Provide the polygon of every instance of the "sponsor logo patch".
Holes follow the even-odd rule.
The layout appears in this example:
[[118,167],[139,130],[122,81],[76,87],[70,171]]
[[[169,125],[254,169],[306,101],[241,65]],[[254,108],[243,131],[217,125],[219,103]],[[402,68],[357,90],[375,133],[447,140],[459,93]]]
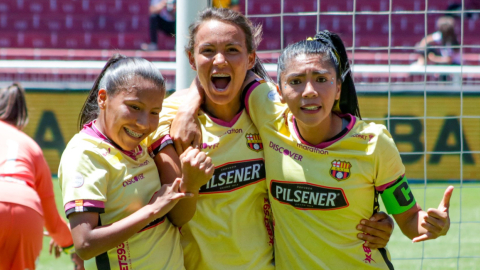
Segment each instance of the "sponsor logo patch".
[[219,143],[204,143],[201,145],[201,149],[210,149],[208,150],[214,149],[219,147]]
[[371,141],[371,139],[375,136],[371,134],[366,135],[364,134],[355,133],[357,134],[353,134],[351,137],[359,138],[365,140]]
[[288,149],[275,143],[271,141],[270,140],[269,147],[278,152],[295,160],[302,161],[303,156]]
[[276,102],[280,102],[280,98],[278,93],[279,92],[272,90],[268,92],[267,96],[271,101]]
[[343,190],[340,188],[335,188],[322,186],[309,183],[299,182],[289,182],[272,180],[270,190],[272,196],[276,200],[283,204],[288,204],[298,209],[305,210],[330,210],[343,208],[349,205]]
[[78,172],[76,172],[73,180],[71,185],[72,185],[73,188],[78,188],[82,186],[83,186],[84,182],[84,178],[82,174]]
[[201,187],[199,192],[202,194],[229,192],[238,189],[265,179],[265,168],[263,159],[256,159],[254,160],[248,160],[232,163],[226,163],[215,168],[214,174],[207,184]]
[[84,200],[75,200],[75,212],[84,212],[83,201]]
[[351,173],[350,168],[351,170],[352,165],[349,162],[337,160],[333,160],[332,162],[332,166],[330,170],[330,175],[335,179],[338,181],[342,181],[348,179]]
[[233,128],[228,130],[223,134],[225,135],[230,134],[234,134],[243,133],[243,129],[237,129]]
[[365,251],[365,257],[364,262],[370,264],[371,264],[372,261],[376,263],[374,259],[372,257],[372,252],[370,248],[366,246],[365,245],[366,241],[362,246],[363,248],[364,253]]
[[135,176],[127,180],[123,181],[122,185],[124,186],[122,187],[125,187],[129,185],[133,184],[143,179],[144,179],[144,177],[143,173],[140,174]]
[[247,147],[251,150],[258,152],[261,150],[263,150],[263,144],[260,136],[258,133],[252,134],[247,133],[245,137],[246,137],[246,139]]

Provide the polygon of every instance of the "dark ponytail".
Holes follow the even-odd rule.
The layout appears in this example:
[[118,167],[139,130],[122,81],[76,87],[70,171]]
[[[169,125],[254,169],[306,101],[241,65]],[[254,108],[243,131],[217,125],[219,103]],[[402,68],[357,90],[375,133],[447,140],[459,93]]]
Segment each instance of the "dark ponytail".
[[334,106],[333,110],[344,114],[346,113],[354,115],[361,118],[356,91],[352,73],[345,47],[342,40],[337,34],[325,30],[317,33],[315,37],[300,41],[286,47],[279,58],[277,71],[278,75],[278,84],[281,85],[281,75],[285,70],[288,62],[297,56],[303,54],[309,55],[326,54],[335,68],[337,77],[342,83],[340,100]]
[[105,73],[111,65],[121,59],[125,59],[126,56],[119,54],[114,54],[107,62],[99,75],[96,79],[82,108],[79,116],[78,123],[78,127],[80,131],[83,127],[83,125],[97,118],[99,113],[99,110],[97,101],[98,93],[100,82],[104,76]]
[[332,46],[332,50],[335,50],[339,57],[339,61],[337,71],[337,78],[340,74],[340,78],[342,82],[341,93],[339,103],[340,113],[348,113],[356,116],[361,119],[360,108],[359,110],[358,100],[355,87],[351,68],[349,59],[346,51],[345,46],[338,34],[332,33],[327,30],[318,33],[316,36],[319,35],[326,36],[326,39],[332,40],[330,44]]
[[22,86],[18,83],[14,83],[7,87],[0,90],[0,120],[12,125],[16,126],[20,130],[24,128],[28,122],[28,113],[25,96],[25,91]]
[[149,80],[165,91],[165,81],[159,70],[150,62],[142,58],[134,57],[129,57],[119,54],[115,54],[109,59],[99,75],[96,79],[81,110],[78,121],[78,127],[80,131],[85,124],[97,118],[99,114],[99,109],[97,100],[99,89],[106,89],[107,95],[114,96],[121,87],[121,86],[125,84],[134,76],[140,76],[145,79]]

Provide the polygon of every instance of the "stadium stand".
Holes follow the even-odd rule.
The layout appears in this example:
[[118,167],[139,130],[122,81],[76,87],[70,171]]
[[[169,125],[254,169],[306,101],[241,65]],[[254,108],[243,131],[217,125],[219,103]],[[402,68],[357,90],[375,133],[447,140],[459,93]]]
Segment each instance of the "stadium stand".
[[[159,51],[151,52],[139,52],[140,44],[148,41],[148,1],[108,0],[2,0],[0,4],[0,59],[53,60],[105,60],[114,53],[120,51],[126,55],[143,57],[152,61],[160,61],[171,62],[175,61],[175,38],[159,32]],[[441,16],[442,12],[424,14],[425,0],[392,0],[392,10],[398,13],[388,16],[390,1],[349,0],[345,1],[331,0],[321,0],[320,4],[319,29],[328,29],[340,33],[347,46],[355,46],[356,50],[353,59],[355,64],[400,64],[407,65],[415,62],[416,56],[413,46],[425,35],[434,31],[436,19]],[[278,52],[285,45],[313,35],[317,19],[317,1],[306,0],[286,1],[282,9],[281,0],[249,0],[247,7],[245,1],[240,1],[240,9],[245,10],[254,22],[262,24],[264,31],[263,40],[259,49],[265,51],[277,51],[272,53],[261,53],[260,57],[267,63],[275,63]],[[0,81],[18,80],[25,81],[70,81],[93,80],[97,70],[87,69],[68,69],[64,70],[44,69],[21,69],[1,67]],[[480,28],[480,20],[478,14],[465,19],[463,27],[464,65],[480,65],[479,47],[469,45],[479,45],[479,40],[476,30]],[[424,81],[424,76],[391,73],[392,81]],[[360,81],[388,81],[388,76],[362,74]],[[445,10],[448,3],[428,1],[428,10]],[[477,75],[467,74],[463,77],[467,82],[478,80]],[[458,22],[456,28],[460,40],[462,26]],[[392,45],[391,51],[374,49]],[[392,26],[389,41],[389,22]],[[418,11],[404,14],[400,11]],[[283,45],[281,40],[283,19]],[[356,17],[351,15],[355,7]]]

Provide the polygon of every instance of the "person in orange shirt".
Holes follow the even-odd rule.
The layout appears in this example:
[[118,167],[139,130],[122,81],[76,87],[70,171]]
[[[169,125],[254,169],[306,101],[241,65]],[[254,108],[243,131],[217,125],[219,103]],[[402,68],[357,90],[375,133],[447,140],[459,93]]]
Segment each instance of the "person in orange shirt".
[[23,88],[16,83],[8,87],[0,90],[0,150],[0,200],[0,250],[0,270],[35,269],[42,248],[43,228],[45,226],[49,234],[57,245],[61,247],[65,253],[73,252],[73,242],[68,225],[60,216],[56,207],[50,171],[40,148],[34,140],[21,131],[27,123],[28,116]]

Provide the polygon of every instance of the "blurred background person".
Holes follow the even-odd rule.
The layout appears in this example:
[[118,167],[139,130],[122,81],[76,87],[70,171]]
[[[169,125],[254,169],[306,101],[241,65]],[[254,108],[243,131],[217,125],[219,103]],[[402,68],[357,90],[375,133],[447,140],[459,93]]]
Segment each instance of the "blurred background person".
[[150,15],[149,20],[149,27],[150,43],[144,43],[140,46],[142,50],[150,51],[157,50],[158,36],[156,31],[160,30],[169,35],[174,36],[176,32],[176,0],[151,0],[150,2],[149,11]]
[[50,171],[41,149],[35,141],[21,131],[28,121],[28,115],[24,93],[24,89],[18,84],[13,84],[0,90],[0,221],[0,270],[35,269],[42,247],[44,226],[57,245],[61,247],[65,253],[73,253],[73,242],[69,228],[64,220],[60,216],[56,207]]
[[[443,16],[437,19],[436,25],[437,31],[424,37],[416,46],[419,54],[416,64],[421,65],[428,64],[457,65],[461,65],[461,59],[460,50],[454,46],[459,46],[455,31],[455,19],[450,16]],[[427,60],[424,59],[426,55]]]

